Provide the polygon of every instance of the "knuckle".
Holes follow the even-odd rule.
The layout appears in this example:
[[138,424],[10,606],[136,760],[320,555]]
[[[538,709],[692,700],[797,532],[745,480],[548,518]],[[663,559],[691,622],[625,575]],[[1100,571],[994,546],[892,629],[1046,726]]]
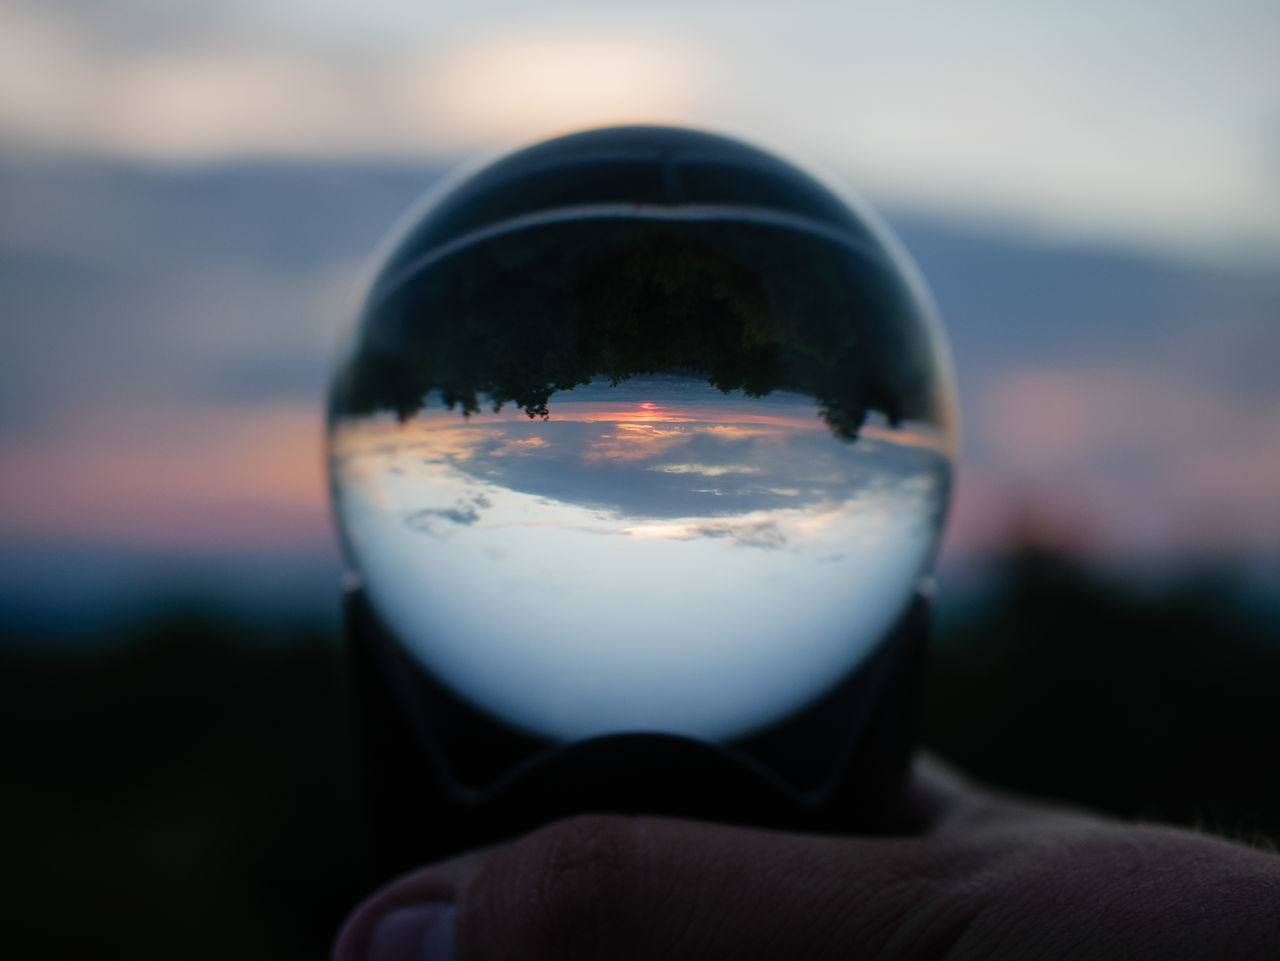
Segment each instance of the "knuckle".
[[635,820],[619,816],[587,815],[560,822],[538,833],[531,840],[536,844],[534,897],[541,938],[555,956],[582,958],[617,957],[610,947],[628,926],[627,919],[636,908],[644,874],[638,830]]

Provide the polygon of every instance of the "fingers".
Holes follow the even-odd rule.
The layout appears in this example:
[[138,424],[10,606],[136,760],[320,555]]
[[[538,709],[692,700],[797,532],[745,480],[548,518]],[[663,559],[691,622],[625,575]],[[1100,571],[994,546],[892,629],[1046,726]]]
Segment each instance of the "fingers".
[[428,959],[434,956],[450,961],[454,956],[452,941],[456,922],[456,902],[484,865],[488,856],[487,851],[478,851],[444,863],[410,872],[385,887],[359,905],[347,919],[335,943],[333,961],[392,961]]
[[939,957],[967,923],[966,903],[952,889],[957,870],[946,845],[909,839],[835,839],[783,834],[663,819],[587,816],[555,824],[507,846],[410,875],[375,897],[353,915],[335,953],[335,961],[589,961],[755,959],[885,956]]
[[672,959],[846,957],[893,948],[885,957],[937,957],[958,936],[976,909],[974,878],[985,864],[1028,832],[1035,838],[1056,821],[1081,819],[998,796],[973,786],[940,763],[926,758],[916,764],[905,800],[928,835],[914,838],[837,838],[794,835],[664,819],[593,816],[558,823],[512,843],[419,871],[400,879],[362,905],[349,920],[335,950],[335,961],[518,961],[656,958]]
[[1268,957],[1280,937],[1275,905],[1280,894],[1280,861],[1275,855],[1186,831],[1122,824],[986,793],[928,762],[918,769],[911,793],[936,808],[931,834],[905,838],[817,837],[664,819],[590,815],[557,823],[508,844],[409,874],[374,896],[353,914],[336,945],[334,961],[680,961],[874,958],[878,961],[1099,957]]

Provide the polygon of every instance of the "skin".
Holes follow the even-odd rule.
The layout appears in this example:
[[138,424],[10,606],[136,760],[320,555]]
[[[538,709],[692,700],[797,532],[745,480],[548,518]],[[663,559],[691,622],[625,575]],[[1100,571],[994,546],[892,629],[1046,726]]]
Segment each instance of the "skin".
[[924,834],[898,838],[818,837],[645,817],[583,816],[554,824],[512,842],[413,872],[375,894],[351,915],[336,944],[333,961],[560,961],[848,959],[875,961],[966,961],[970,959],[1244,959],[1280,957],[1280,856],[1200,833],[1153,825],[1135,825],[997,795],[974,787],[930,762],[919,763],[907,801],[928,825]]

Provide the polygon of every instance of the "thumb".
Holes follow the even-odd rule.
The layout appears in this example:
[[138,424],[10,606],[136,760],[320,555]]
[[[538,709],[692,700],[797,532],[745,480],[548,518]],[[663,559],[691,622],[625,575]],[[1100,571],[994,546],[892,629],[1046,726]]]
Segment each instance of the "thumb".
[[587,815],[554,824],[507,845],[413,873],[380,892],[353,914],[337,944],[334,961],[592,961],[750,959],[850,957],[941,957],[967,921],[947,892],[957,861],[937,839],[835,838],[786,834],[666,819]]

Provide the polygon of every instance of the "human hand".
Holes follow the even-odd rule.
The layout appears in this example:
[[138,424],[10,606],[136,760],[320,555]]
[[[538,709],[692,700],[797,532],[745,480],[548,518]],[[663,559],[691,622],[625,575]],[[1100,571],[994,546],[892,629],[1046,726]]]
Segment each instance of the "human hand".
[[586,816],[559,822],[515,841],[408,874],[369,898],[349,918],[334,949],[334,961],[549,961],[873,959],[883,961],[1115,958],[1280,958],[1280,856],[1199,833],[1159,826],[1132,825],[1011,799],[980,790],[927,761],[919,763],[907,798],[926,830],[911,837],[819,837],[646,817]]

